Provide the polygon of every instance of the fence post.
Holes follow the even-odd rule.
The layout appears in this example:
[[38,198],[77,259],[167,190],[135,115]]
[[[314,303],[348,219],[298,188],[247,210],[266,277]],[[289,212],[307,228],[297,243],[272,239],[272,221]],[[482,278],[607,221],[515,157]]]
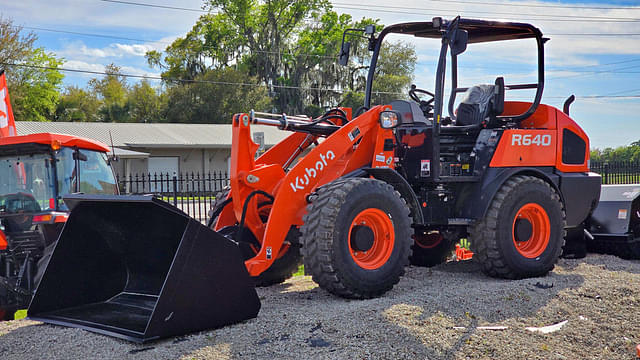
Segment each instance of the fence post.
[[604,184],[609,184],[608,180],[609,164],[608,162],[604,164]]
[[177,207],[177,198],[178,194],[177,187],[177,176],[175,172],[174,171],[173,178],[173,192],[174,198],[173,205]]

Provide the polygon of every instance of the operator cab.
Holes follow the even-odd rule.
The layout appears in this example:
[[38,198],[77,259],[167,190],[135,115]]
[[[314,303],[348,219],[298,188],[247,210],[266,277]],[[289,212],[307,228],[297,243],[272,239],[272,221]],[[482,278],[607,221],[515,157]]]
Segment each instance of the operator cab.
[[[416,22],[397,24],[384,28],[377,37],[373,33],[365,32],[369,37],[369,49],[373,51],[367,82],[364,107],[368,109],[371,105],[376,67],[384,37],[388,35],[399,37],[410,36],[436,40],[440,43],[433,92],[412,85],[408,93],[409,99],[386,102],[402,116],[395,130],[397,143],[396,156],[401,161],[396,168],[410,183],[423,184],[449,182],[474,182],[479,180],[491,156],[490,152],[505,129],[520,127],[520,122],[534,114],[540,103],[544,82],[544,57],[543,46],[545,41],[540,30],[530,24],[463,19],[458,17],[450,21],[435,17],[431,22]],[[498,76],[492,84],[475,83],[471,86],[460,86],[458,82],[458,57],[467,50],[467,44],[486,43],[507,40],[519,40],[532,39],[538,52],[537,81],[505,85],[504,79]],[[531,102],[518,113],[505,111],[505,90],[530,90],[535,93]],[[490,54],[496,54],[496,49],[485,47],[481,54],[485,60],[488,49]],[[468,81],[477,76],[471,71],[471,76],[460,77]],[[469,58],[477,58],[478,54],[474,52]],[[343,46],[343,54],[349,50]],[[506,50],[501,47],[497,52]]]

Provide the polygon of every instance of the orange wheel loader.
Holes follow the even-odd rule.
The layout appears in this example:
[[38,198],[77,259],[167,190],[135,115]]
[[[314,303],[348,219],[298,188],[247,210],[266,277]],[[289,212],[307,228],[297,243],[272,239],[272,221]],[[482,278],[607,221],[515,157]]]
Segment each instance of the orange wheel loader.
[[[579,226],[598,203],[601,177],[588,171],[589,141],[583,130],[562,110],[540,104],[544,83],[544,39],[539,29],[528,24],[459,19],[435,18],[431,21],[390,25],[376,35],[374,27],[345,31],[340,58],[342,65],[348,62],[350,44],[344,40],[354,32],[367,38],[372,53],[363,106],[352,115],[351,109],[332,108],[319,118],[252,112],[233,115],[230,188],[216,199],[208,226],[201,225],[165,203],[153,199],[86,196],[66,197],[72,211],[29,310],[29,317],[51,323],[79,327],[136,341],[144,341],[228,324],[257,316],[260,305],[253,286],[280,282],[290,275],[302,258],[306,271],[320,287],[341,297],[363,299],[381,296],[397,284],[407,264],[430,266],[443,262],[459,238],[469,238],[474,255],[487,275],[511,279],[546,275],[554,266],[563,248],[565,231]],[[434,39],[439,45],[433,90],[424,90],[415,86],[386,104],[374,105],[376,66],[385,39],[389,36]],[[529,39],[537,51],[537,81],[532,83],[508,83],[500,76],[491,84],[458,87],[458,57],[472,44]],[[272,125],[292,134],[257,158],[258,145],[251,140],[252,124]],[[505,101],[505,92],[532,91],[532,102]],[[75,264],[63,263],[57,255],[82,253],[84,257]],[[444,80],[451,76],[447,93]]]

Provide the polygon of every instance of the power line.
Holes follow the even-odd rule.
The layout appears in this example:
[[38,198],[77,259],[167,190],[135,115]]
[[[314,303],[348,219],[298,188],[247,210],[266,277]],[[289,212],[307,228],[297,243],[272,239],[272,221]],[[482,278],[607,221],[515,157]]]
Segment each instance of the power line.
[[[437,11],[435,12],[451,11],[456,13],[446,15],[455,16],[461,12],[480,14],[537,16],[536,21],[550,21],[554,22],[565,21],[569,22],[574,21],[587,21],[596,20],[600,22],[640,22],[640,19],[630,18],[608,17],[584,16],[558,15],[509,13],[500,12],[478,11],[473,10],[469,11],[462,11],[455,9],[439,9],[411,7],[390,6],[378,5],[366,5],[366,7],[360,7],[356,4],[333,3],[332,6],[335,8],[366,11],[418,15],[432,15],[427,13],[417,13],[414,11],[401,11],[392,9],[416,10],[421,11]],[[104,2],[166,9],[207,13],[208,11],[201,9],[167,6],[155,4],[116,0],[97,0]],[[541,19],[538,17],[551,17],[554,19]]]
[[544,35],[555,36],[639,36],[640,34],[640,33],[547,33]]
[[[73,31],[62,30],[47,28],[20,26],[25,29],[58,33],[70,34],[82,36],[117,39],[131,41],[146,43],[154,43],[170,45],[173,42],[158,40],[149,40],[125,37],[104,34],[88,33]],[[305,53],[295,54],[290,52],[255,50],[251,50],[251,52],[275,54],[280,55],[287,55],[299,57],[305,56],[308,57],[315,57],[332,59],[336,60],[337,56],[331,56]],[[213,47],[208,46],[204,46],[203,49],[213,49]]]
[[640,58],[632,58],[634,59],[630,59],[619,61],[601,64],[596,64],[590,65],[580,66],[569,68],[562,68],[550,69],[554,71],[568,70],[572,70],[576,68],[587,68],[604,66],[621,64],[640,61]]
[[[640,21],[640,19],[632,18],[612,17],[590,16],[554,15],[540,14],[523,13],[505,12],[487,11],[467,10],[469,11],[454,9],[436,9],[416,7],[409,7],[385,5],[379,5],[367,4],[366,7],[385,9],[417,10],[442,11],[460,11],[464,12],[486,14],[507,15],[530,16],[553,17],[569,18],[592,19],[605,19],[628,20]],[[339,8],[345,6],[360,6],[360,4],[355,4],[333,3],[335,7]]]
[[[170,45],[173,42],[158,40],[139,39],[135,38],[125,37],[103,34],[89,33],[56,29],[25,26],[19,26],[22,28],[34,30],[77,35],[83,36],[105,38],[109,38],[147,43],[154,43]],[[323,55],[303,53],[295,54],[290,52],[282,51],[249,50],[250,52],[259,53],[263,53],[281,55],[286,55],[298,57],[315,57],[335,60],[336,56]],[[603,64],[597,64],[584,66],[580,66],[577,68],[596,67],[631,62],[640,61],[640,58]],[[563,71],[561,70],[575,71],[575,67],[571,68],[549,68],[550,71]],[[640,35],[640,33],[636,34],[616,34],[619,35]],[[610,34],[589,34],[594,35],[605,36]],[[552,35],[570,35],[568,34],[549,34]],[[212,47],[205,46],[204,49],[211,49]],[[570,34],[573,35],[587,35],[585,34]],[[459,67],[465,67],[463,64]],[[471,66],[475,68],[479,66]],[[627,72],[631,74],[635,72]]]
[[[92,33],[47,28],[28,26],[18,26],[22,28],[31,30],[67,34],[90,37],[106,38],[139,42],[146,43],[156,43],[169,45],[173,42],[159,40],[143,39],[104,34]],[[550,33],[544,35],[555,36],[640,36],[640,33],[616,33],[614,34],[602,33]],[[283,52],[278,52],[274,51],[270,52],[266,51],[259,51],[265,53],[284,54],[298,56],[312,56],[317,57],[336,58],[332,56],[326,56],[314,54],[295,54]]]
[[111,0],[97,0],[103,2],[122,4],[127,5],[143,6],[146,7],[159,8],[173,10],[189,11],[194,12],[208,13],[208,11],[201,9],[190,8],[160,5],[156,4],[142,3],[129,1]]
[[36,27],[26,26],[18,26],[25,29],[40,31],[44,31],[49,32],[69,34],[83,36],[91,37],[108,38],[122,40],[141,42],[146,42],[163,43],[170,44],[170,42],[155,40],[148,40],[126,37],[112,35],[91,33],[80,32],[55,29],[47,28]]
[[619,91],[606,94],[604,95],[609,95],[609,96],[613,95],[617,95],[632,92],[636,92],[640,91],[640,88],[636,89],[634,89]]
[[[576,75],[559,76],[555,77],[551,77],[546,80],[551,80],[568,78],[572,78],[586,76],[590,76],[599,74],[604,73],[614,73],[618,72],[622,70],[636,69],[639,67],[636,65],[632,66],[631,66],[615,69],[605,70],[599,71],[587,72]],[[567,70],[570,71],[572,70]]]
[[[160,80],[187,83],[201,83],[221,85],[229,85],[274,88],[306,90],[333,92],[341,94],[345,92],[344,90],[312,87],[308,87],[281,85],[272,85],[232,82],[215,81],[205,80],[184,79],[170,78],[163,78],[159,76],[140,75],[128,74],[112,74],[104,72],[85,70],[63,68],[22,64],[4,63],[0,63],[0,65],[9,66],[33,68],[47,70],[53,70],[78,73],[83,73],[109,76],[107,75],[153,80]],[[577,98],[640,98],[640,95],[578,95]],[[402,95],[402,93],[391,92],[373,91],[372,95],[383,94]],[[549,98],[561,98],[559,97],[546,97]],[[627,90],[630,92],[636,91],[634,90]]]
[[[524,14],[510,13],[491,12],[475,11],[465,11],[450,9],[439,9],[413,8],[416,10],[424,10],[433,11],[440,15],[456,16],[462,13],[501,15],[511,15],[536,16],[539,18],[527,19],[509,17],[511,18],[502,18],[507,20],[524,21],[555,22],[590,22],[625,23],[631,23],[640,22],[640,19],[628,18],[604,17],[571,16],[563,15]],[[433,13],[410,11],[379,9],[372,8],[371,4],[365,7],[336,5],[333,7],[338,8],[352,10],[358,10],[372,12],[394,13],[401,14],[434,16]],[[452,11],[454,13],[442,13],[442,12]]]
[[640,7],[634,6],[609,7],[593,6],[578,6],[562,5],[523,4],[517,4],[512,2],[508,3],[488,2],[465,1],[459,0],[429,0],[432,2],[459,3],[465,4],[480,5],[492,5],[514,7],[523,7],[546,8],[555,8],[578,9],[585,9],[608,10],[616,10],[620,9],[625,10],[640,10]]
[[[141,75],[119,73],[115,74],[97,71],[73,69],[66,68],[10,63],[0,63],[0,65],[48,70],[54,70],[66,72],[81,73],[110,76],[120,76],[128,78],[134,78],[150,80],[160,80],[170,82],[193,83],[200,83],[220,85],[231,85],[272,88],[291,89],[321,91],[343,93],[343,90],[321,88],[315,87],[307,87],[283,85],[271,85],[233,82],[189,79],[169,78],[162,78],[161,76]],[[374,92],[377,94],[396,94],[398,93],[386,92]]]

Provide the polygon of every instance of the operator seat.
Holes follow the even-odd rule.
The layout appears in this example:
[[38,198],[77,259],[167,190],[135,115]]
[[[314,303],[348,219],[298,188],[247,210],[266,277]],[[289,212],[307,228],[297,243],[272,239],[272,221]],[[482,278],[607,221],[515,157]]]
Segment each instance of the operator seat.
[[458,107],[456,117],[456,126],[479,126],[488,118],[494,118],[499,115],[504,111],[504,78],[498,77],[493,85],[485,84],[472,86],[466,91]]

